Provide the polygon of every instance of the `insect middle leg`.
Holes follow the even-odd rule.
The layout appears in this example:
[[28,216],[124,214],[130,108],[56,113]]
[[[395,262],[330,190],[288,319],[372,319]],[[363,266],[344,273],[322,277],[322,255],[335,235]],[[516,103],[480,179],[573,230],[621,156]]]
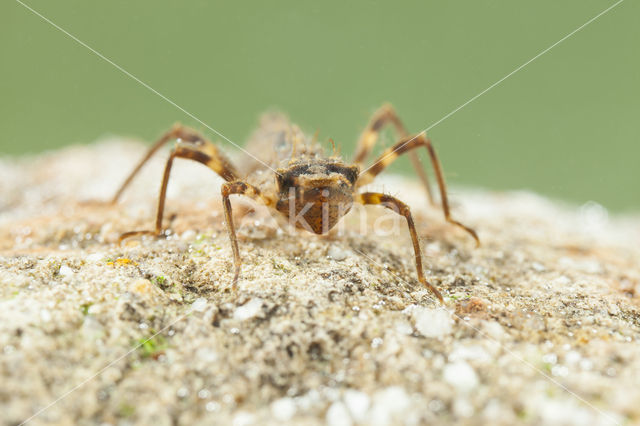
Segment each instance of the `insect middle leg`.
[[479,238],[475,230],[453,219],[451,216],[445,180],[439,160],[431,142],[424,134],[420,134],[413,136],[407,136],[403,138],[393,146],[389,148],[374,162],[372,166],[361,175],[355,185],[360,187],[369,183],[389,165],[401,155],[408,152],[414,152],[415,148],[424,147],[427,149],[437,181],[440,194],[443,212],[446,221],[464,230],[472,236],[478,246],[480,243]]
[[199,162],[210,168],[227,181],[232,181],[238,179],[238,174],[231,163],[218,149],[214,144],[203,138],[193,130],[177,125],[152,146],[147,154],[125,181],[114,198],[114,202],[145,163],[161,145],[172,138],[180,139],[171,152],[165,166],[162,183],[159,195],[155,227],[153,231],[149,230],[131,231],[120,235],[120,241],[132,236],[148,234],[157,235],[162,234],[162,223],[168,183],[173,162],[175,158],[184,158]]
[[[110,202],[115,204],[118,201],[122,194],[142,168],[158,150],[168,142],[176,139],[180,142],[184,142],[193,145],[193,151],[200,151],[210,159],[206,160],[202,155],[199,160],[193,157],[194,160],[202,162],[211,168],[227,181],[233,180],[237,178],[237,173],[235,169],[228,159],[222,154],[216,146],[205,138],[195,130],[176,123],[154,143],[121,185]],[[207,164],[211,159],[219,164]]]
[[424,276],[423,270],[421,250],[417,233],[411,212],[408,206],[403,202],[392,196],[380,193],[372,192],[357,194],[356,201],[364,205],[370,204],[373,205],[381,205],[405,217],[409,230],[414,250],[417,273],[419,281],[433,293],[437,297],[440,302],[444,304],[443,298],[440,292],[432,285],[428,282]]
[[[379,137],[381,131],[387,124],[392,124],[398,137],[401,138],[408,136],[408,132],[392,106],[389,104],[385,104],[375,112],[366,128],[361,135],[357,145],[354,157],[354,163],[363,168],[365,159],[369,156]],[[409,154],[412,164],[418,176],[426,191],[430,204],[435,205],[430,183],[429,179],[420,162],[417,152],[411,150]]]

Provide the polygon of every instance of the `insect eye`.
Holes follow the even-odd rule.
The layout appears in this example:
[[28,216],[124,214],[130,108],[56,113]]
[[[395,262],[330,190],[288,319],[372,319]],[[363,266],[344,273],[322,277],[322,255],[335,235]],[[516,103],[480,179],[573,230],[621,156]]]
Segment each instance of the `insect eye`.
[[347,179],[353,184],[355,184],[356,180],[357,180],[359,171],[357,166],[355,166],[347,168],[346,173]]
[[348,167],[340,165],[330,165],[327,167],[327,171],[333,173],[337,173],[346,177],[352,185],[357,179],[358,174],[358,170],[357,166]]
[[289,175],[285,174],[279,173],[276,177],[278,188],[281,191],[285,190],[290,187],[291,187],[293,183],[291,178]]

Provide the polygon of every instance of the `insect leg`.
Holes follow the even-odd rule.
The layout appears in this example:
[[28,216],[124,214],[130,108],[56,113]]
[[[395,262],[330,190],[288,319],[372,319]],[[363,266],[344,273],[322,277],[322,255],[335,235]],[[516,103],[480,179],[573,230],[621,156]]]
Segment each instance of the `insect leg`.
[[[366,128],[361,135],[357,145],[354,157],[354,163],[362,168],[366,159],[370,154],[379,137],[381,131],[387,124],[392,124],[398,137],[401,138],[407,137],[408,133],[404,125],[393,108],[390,104],[385,104],[375,112]],[[412,164],[417,174],[427,193],[428,200],[432,205],[435,204],[428,177],[421,165],[417,152],[411,150],[409,154]]]
[[413,152],[416,148],[423,147],[427,149],[437,181],[440,194],[443,212],[446,221],[461,228],[471,235],[479,246],[480,242],[476,232],[471,228],[455,220],[451,216],[446,185],[441,165],[431,142],[424,134],[420,134],[410,137],[408,136],[403,138],[393,146],[387,149],[377,160],[369,170],[361,175],[356,183],[358,187],[368,184],[390,164],[394,161],[401,155],[408,152]]
[[[180,140],[171,152],[165,166],[162,183],[159,195],[155,227],[155,231],[132,231],[125,233],[120,236],[120,241],[132,236],[148,234],[159,235],[162,233],[162,221],[164,210],[168,183],[174,158],[184,158],[199,162],[205,165],[214,171],[224,179],[230,181],[237,179],[238,175],[230,161],[224,156],[214,144],[202,138],[194,132],[189,129],[180,127],[180,132],[177,134]],[[147,155],[125,182],[124,188],[150,156],[157,147],[155,143]],[[186,135],[189,139],[181,137]]]
[[232,247],[234,264],[234,276],[232,284],[234,289],[237,288],[237,283],[241,267],[241,262],[236,233],[232,213],[232,208],[229,197],[234,194],[247,196],[255,200],[260,201],[269,206],[273,206],[273,200],[267,197],[263,196],[257,188],[247,183],[239,181],[230,182],[224,183],[221,188],[226,225]]
[[421,250],[415,225],[409,208],[406,204],[392,196],[380,193],[370,192],[357,194],[356,201],[364,205],[370,204],[375,205],[381,205],[405,217],[409,230],[413,245],[414,250],[417,273],[419,281],[435,295],[441,303],[444,303],[441,293],[424,278],[423,270]]
[[212,158],[218,158],[223,167],[212,168],[226,180],[232,180],[236,178],[237,174],[231,164],[215,146],[196,131],[180,124],[176,123],[155,142],[149,149],[145,155],[127,177],[110,202],[115,204],[128,186],[141,169],[156,152],[170,140],[177,139],[186,143],[202,147],[199,149]]

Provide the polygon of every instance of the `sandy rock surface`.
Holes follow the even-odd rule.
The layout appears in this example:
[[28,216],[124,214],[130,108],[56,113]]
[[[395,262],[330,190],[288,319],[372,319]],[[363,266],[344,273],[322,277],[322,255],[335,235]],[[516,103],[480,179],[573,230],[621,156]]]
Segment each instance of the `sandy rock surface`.
[[[279,228],[266,212],[249,202],[234,198],[243,268],[237,293],[230,291],[231,249],[223,222],[219,192],[220,179],[201,165],[178,160],[169,189],[167,224],[173,232],[167,239],[141,238],[117,244],[119,233],[152,227],[164,156],[151,163],[116,207],[84,202],[109,198],[143,151],[143,145],[113,141],[88,147],[72,148],[33,158],[0,160],[0,420],[4,424],[87,424],[270,424],[295,423],[340,425],[446,423],[454,421],[470,424],[640,424],[640,218],[610,216],[599,205],[563,206],[529,193],[453,192],[455,217],[476,228],[483,243],[478,249],[467,235],[444,223],[437,208],[428,208],[419,185],[391,175],[371,187],[393,193],[412,207],[423,246],[426,277],[445,295],[446,306],[441,305],[417,282],[409,236],[404,223],[380,208],[368,207],[347,217],[341,229],[325,238]],[[376,235],[377,227],[390,235]]]

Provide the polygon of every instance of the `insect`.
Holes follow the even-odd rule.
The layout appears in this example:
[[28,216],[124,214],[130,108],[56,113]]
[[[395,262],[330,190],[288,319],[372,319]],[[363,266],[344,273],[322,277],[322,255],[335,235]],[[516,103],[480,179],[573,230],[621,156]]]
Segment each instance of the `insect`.
[[[467,232],[479,245],[479,238],[474,230],[455,220],[451,216],[442,169],[431,141],[423,133],[410,136],[391,105],[384,105],[373,116],[359,139],[352,164],[347,164],[336,154],[326,158],[320,145],[303,134],[297,126],[291,124],[283,115],[271,114],[263,117],[261,125],[245,148],[251,158],[241,169],[237,167],[211,142],[192,129],[176,124],[151,146],[147,153],[128,176],[113,198],[111,203],[116,203],[138,172],[157,150],[173,139],[177,141],[166,162],[158,202],[155,229],[151,231],[133,231],[122,234],[120,240],[137,235],[150,234],[158,236],[163,234],[162,222],[168,182],[174,158],[184,158],[204,164],[224,179],[221,189],[226,224],[232,248],[234,267],[233,288],[236,288],[241,268],[241,259],[232,214],[231,195],[244,195],[275,210],[288,218],[294,226],[318,234],[325,234],[349,211],[354,203],[366,205],[380,205],[395,211],[406,219],[413,246],[418,279],[426,287],[443,303],[442,294],[424,277],[420,244],[411,211],[405,203],[391,195],[375,192],[360,192],[361,187],[369,183],[402,154],[409,153],[412,164],[425,188],[429,202],[435,204],[427,174],[421,166],[416,149],[422,147],[427,149],[440,193],[440,201],[445,220]],[[391,123],[400,139],[368,167],[364,166],[379,137],[381,130]]]

